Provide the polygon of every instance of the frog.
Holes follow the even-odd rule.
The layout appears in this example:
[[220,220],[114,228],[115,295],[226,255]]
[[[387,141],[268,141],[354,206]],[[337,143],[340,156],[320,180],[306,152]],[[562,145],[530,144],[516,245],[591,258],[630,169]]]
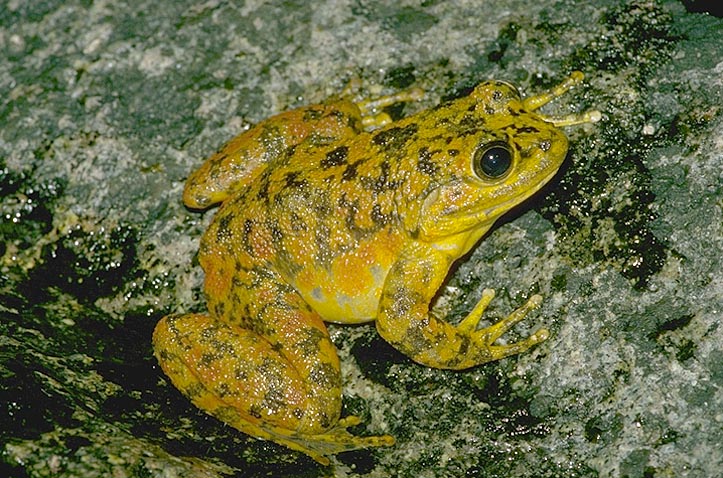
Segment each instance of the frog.
[[424,366],[460,371],[527,351],[550,336],[544,327],[513,343],[496,342],[542,302],[536,293],[507,317],[486,327],[478,326],[495,292],[486,288],[468,315],[455,325],[434,313],[431,306],[453,265],[478,243],[500,217],[541,189],[557,173],[567,154],[568,141],[561,127],[600,120],[596,111],[559,117],[544,116],[538,109],[582,82],[583,73],[576,71],[552,89],[525,99],[513,84],[495,80],[483,81],[467,95],[393,121],[383,109],[396,103],[418,101],[425,93],[415,88],[369,100],[353,100],[348,94],[276,114],[241,133],[208,158],[186,181],[182,200],[189,209],[202,210],[221,204],[200,242],[198,260],[205,273],[207,312],[165,315],[155,327],[151,344],[164,375],[197,407],[247,435],[276,442],[328,466],[331,457],[345,451],[394,445],[391,435],[358,436],[347,429],[362,422],[358,416],[341,417],[343,389],[340,362],[326,323],[357,324],[373,321],[380,336],[403,355]]

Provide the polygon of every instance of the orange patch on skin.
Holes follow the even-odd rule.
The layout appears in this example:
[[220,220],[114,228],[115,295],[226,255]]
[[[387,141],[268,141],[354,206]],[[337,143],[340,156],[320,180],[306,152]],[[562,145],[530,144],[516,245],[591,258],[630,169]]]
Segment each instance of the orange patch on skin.
[[252,254],[260,260],[268,260],[274,257],[275,251],[272,242],[272,236],[270,231],[265,227],[257,225],[252,230],[248,236],[249,245],[252,251]]
[[374,270],[387,272],[398,256],[404,241],[399,234],[379,233],[372,241],[363,243],[352,253],[343,255],[335,259],[332,266],[332,276],[339,292],[351,297],[361,297],[373,289],[382,287],[384,283],[380,283],[381,277],[375,275]]
[[210,261],[208,264],[204,264],[205,274],[204,290],[209,295],[216,295],[224,293],[230,289],[231,281],[230,275],[224,272],[224,267],[222,263]]
[[371,264],[368,258],[357,255],[345,255],[334,261],[332,268],[332,274],[334,281],[338,288],[337,292],[352,297],[362,296],[366,291],[375,286],[374,279],[370,271]]
[[318,286],[323,285],[325,273],[318,271],[313,268],[305,268],[295,276],[295,285],[300,290],[309,291]]

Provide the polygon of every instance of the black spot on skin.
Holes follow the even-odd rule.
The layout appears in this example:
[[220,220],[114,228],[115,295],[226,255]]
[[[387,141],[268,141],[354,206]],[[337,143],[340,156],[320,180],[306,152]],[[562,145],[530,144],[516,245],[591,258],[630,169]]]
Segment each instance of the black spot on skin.
[[357,167],[365,160],[360,160],[347,165],[342,174],[342,181],[349,181],[355,179],[357,176]]
[[387,214],[383,213],[380,204],[375,204],[372,209],[370,216],[373,222],[379,226],[383,227],[392,222],[393,218],[393,214]]
[[246,219],[243,226],[243,239],[242,243],[246,251],[249,255],[254,256],[253,248],[249,237],[252,231],[254,223],[251,219]]
[[514,147],[515,145],[515,148],[518,152],[521,159],[526,159],[533,155],[532,154],[531,148],[523,148],[518,144],[515,141]]
[[249,408],[248,413],[249,415],[255,418],[260,419],[262,418],[262,413],[263,409],[257,404],[254,404]]
[[404,344],[403,348],[410,357],[415,357],[428,350],[433,347],[433,344],[425,337],[421,327],[412,326],[406,331],[404,339],[402,343]]
[[458,124],[456,131],[456,136],[458,137],[476,133],[484,124],[484,119],[478,116],[470,114],[465,114]]
[[[322,223],[317,226],[317,230],[314,236],[314,242],[316,246],[316,250],[321,251],[327,251],[331,249],[330,244],[330,231],[328,227]],[[322,262],[323,257],[318,257],[319,261]]]
[[324,159],[321,160],[320,164],[321,168],[326,169],[331,167],[338,166],[345,164],[347,160],[348,154],[348,146],[341,146],[327,153]]
[[305,187],[309,182],[305,179],[298,179],[301,172],[295,171],[294,172],[290,172],[285,175],[285,181],[286,187],[294,188],[297,187]]
[[283,138],[285,137],[279,127],[270,123],[263,123],[259,125],[261,131],[259,135],[259,140],[264,148],[265,154],[269,155],[272,157],[277,157],[282,154],[285,148],[285,141]]
[[305,122],[317,120],[322,117],[323,111],[318,109],[311,108],[307,108],[309,109],[304,110],[303,119]]
[[356,224],[356,216],[358,212],[358,205],[357,201],[349,201],[346,195],[342,195],[338,202],[338,206],[342,209],[347,211],[345,219],[345,223],[347,230],[352,231],[356,231],[359,229]]
[[321,190],[317,190],[313,197],[312,207],[314,212],[318,215],[320,219],[324,219],[329,217],[332,214],[333,210],[332,206],[330,202],[329,194],[325,191]]
[[460,358],[466,355],[469,350],[471,343],[470,337],[465,335],[459,334],[458,335],[458,336],[460,340],[460,345],[458,350],[458,354]]
[[338,120],[343,120],[345,116],[342,112],[336,109],[333,109],[329,114],[330,117],[333,117],[337,119]]
[[386,292],[385,295],[389,303],[387,308],[390,310],[389,319],[394,319],[404,317],[408,315],[415,304],[419,294],[405,287],[400,287],[390,292]]
[[233,375],[236,381],[244,381],[248,380],[248,373],[241,367],[237,367],[234,369],[234,373]]
[[539,129],[531,126],[525,126],[527,127],[516,128],[516,131],[520,133],[539,133]]
[[400,148],[414,136],[418,130],[418,125],[412,123],[402,128],[398,127],[393,127],[379,132],[373,135],[372,142],[377,145],[382,147],[387,150],[396,150]]
[[262,180],[262,181],[257,194],[257,198],[264,201],[265,203],[268,199],[269,195],[268,196],[269,181],[267,180]]
[[304,337],[298,341],[295,346],[301,352],[304,357],[316,357],[320,350],[321,342],[327,339],[326,335],[319,330],[313,327],[308,327],[298,333]]
[[214,362],[218,359],[217,355],[213,353],[203,353],[198,364],[199,367],[208,368]]
[[472,112],[474,112],[475,111],[477,107],[477,103],[475,103],[468,107],[467,111]]
[[219,218],[218,225],[216,231],[216,237],[218,243],[227,243],[231,238],[233,234],[231,230],[230,225],[234,217],[234,213],[229,212],[228,213]]
[[[231,290],[235,291],[240,289],[245,285],[243,281],[237,276],[233,276],[231,280]],[[238,264],[238,267],[241,267],[241,264]]]
[[214,312],[216,317],[223,317],[225,313],[225,303],[223,302],[218,302],[214,304]]
[[319,416],[319,420],[320,426],[324,429],[330,428],[332,424],[332,420],[324,413],[320,413]]
[[495,101],[498,101],[502,99],[503,95],[501,91],[497,90],[496,89],[493,93],[493,96],[492,96]]
[[303,217],[301,217],[297,212],[292,212],[290,218],[291,230],[295,232],[300,232],[307,231],[308,229],[306,222]]
[[206,388],[201,382],[191,384],[189,387],[188,387],[181,391],[188,397],[192,399],[192,398],[203,395],[207,392]]
[[277,223],[272,223],[268,225],[268,226],[271,233],[272,243],[279,246],[283,240],[284,234],[282,230]]
[[390,179],[390,165],[388,161],[385,161],[380,164],[380,174],[376,178],[372,177],[361,177],[360,180],[366,189],[376,193],[380,193],[397,189],[403,182],[402,180],[398,180],[394,181]]
[[271,388],[265,393],[260,405],[264,408],[269,412],[273,414],[277,413],[288,406],[284,399],[284,395],[283,390],[273,387],[275,388]]
[[310,381],[324,389],[330,389],[339,386],[341,379],[339,371],[334,368],[331,364],[325,363],[321,363],[315,366],[314,366],[309,375]]
[[[346,122],[346,126],[351,130],[357,133],[364,131],[364,126],[362,121],[361,116],[346,115]],[[345,117],[341,112],[338,113],[341,118]]]
[[293,156],[298,145],[292,145],[286,149],[285,154],[286,158],[289,158]]
[[426,146],[419,149],[418,156],[417,169],[424,174],[431,176],[437,173],[439,167],[432,161],[433,155]]
[[456,156],[461,152],[457,149],[450,149],[446,152],[451,156]]

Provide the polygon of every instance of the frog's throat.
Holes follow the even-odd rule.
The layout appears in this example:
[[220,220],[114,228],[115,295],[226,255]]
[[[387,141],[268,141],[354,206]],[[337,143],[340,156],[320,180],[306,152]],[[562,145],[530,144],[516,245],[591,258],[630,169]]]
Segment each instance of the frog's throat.
[[478,219],[478,223],[492,223],[511,209],[525,201],[536,193],[541,189],[557,174],[559,169],[556,169],[535,184],[530,186],[528,190],[525,191],[525,194],[511,198],[509,200],[493,205],[495,206],[478,211],[475,215]]
[[[462,235],[468,236],[465,247],[461,248],[462,252],[456,251],[461,255],[470,249],[479,239],[498,219],[511,209],[522,203],[548,183],[558,172],[557,168],[534,184],[530,185],[525,193],[487,207],[475,207],[468,211],[452,213],[448,215],[430,214],[421,214],[417,230],[417,237],[421,240],[441,244],[446,242],[442,239]],[[425,201],[434,203],[437,198],[430,195],[437,194],[439,190],[434,190]],[[422,209],[428,211],[427,206]]]
[[[555,99],[563,95],[577,85],[582,82],[584,75],[581,71],[573,71],[564,81],[547,91],[523,100],[523,107],[529,111],[534,111]],[[541,119],[552,124],[557,127],[561,127],[587,123],[594,123],[600,121],[602,115],[597,109],[579,114],[572,114],[560,117],[547,116],[539,114]]]

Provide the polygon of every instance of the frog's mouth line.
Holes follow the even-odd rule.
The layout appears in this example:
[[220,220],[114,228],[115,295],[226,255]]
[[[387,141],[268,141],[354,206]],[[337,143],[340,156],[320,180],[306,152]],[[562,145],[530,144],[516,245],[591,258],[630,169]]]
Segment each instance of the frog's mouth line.
[[517,196],[488,208],[481,209],[481,213],[477,213],[476,216],[480,218],[480,222],[484,222],[488,221],[492,218],[496,219],[511,209],[525,201],[535,194],[547,184],[557,173],[559,169],[555,169],[541,180],[527,188],[524,194]]

